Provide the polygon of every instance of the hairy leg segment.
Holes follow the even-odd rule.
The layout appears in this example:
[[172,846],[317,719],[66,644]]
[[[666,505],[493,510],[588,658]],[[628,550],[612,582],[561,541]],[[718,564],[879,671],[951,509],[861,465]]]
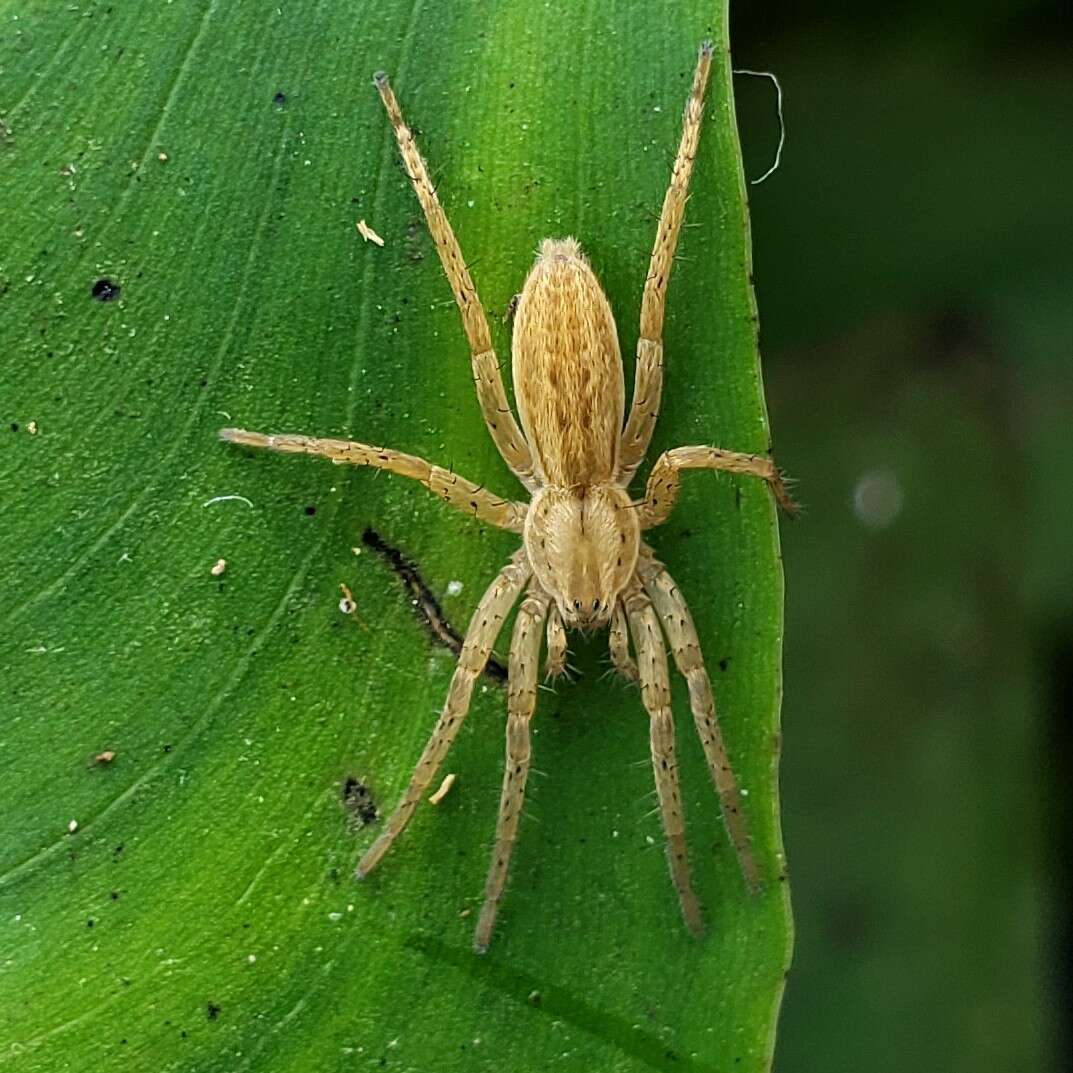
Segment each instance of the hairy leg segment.
[[219,432],[220,439],[240,445],[279,452],[308,454],[326,458],[337,464],[347,464],[372,467],[414,479],[455,508],[493,526],[521,533],[527,508],[525,503],[506,500],[452,472],[417,457],[401,452],[351,441],[320,438],[291,434],[267,434],[226,427]]
[[407,825],[414,811],[430,785],[455,739],[469,710],[474,684],[482,672],[506,617],[529,579],[531,572],[523,552],[518,552],[499,574],[485,593],[469,623],[461,652],[441,715],[416,767],[404,796],[388,820],[382,832],[363,856],[357,867],[357,878],[364,878],[374,869]]

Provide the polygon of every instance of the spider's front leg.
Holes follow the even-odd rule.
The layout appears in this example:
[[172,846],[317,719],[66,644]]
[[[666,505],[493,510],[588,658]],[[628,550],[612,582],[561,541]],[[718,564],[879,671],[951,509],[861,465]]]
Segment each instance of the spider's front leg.
[[755,893],[760,887],[759,872],[751,849],[748,828],[742,808],[742,795],[729,759],[718,719],[710,680],[704,664],[699,638],[689,608],[672,577],[646,546],[638,567],[638,573],[669,638],[677,668],[687,681],[692,713],[713,781],[718,794],[725,826],[736,852],[743,877],[751,892]]
[[704,931],[700,907],[692,887],[685,835],[685,828],[675,749],[674,729],[666,651],[657,616],[647,595],[639,586],[627,593],[625,603],[636,652],[643,703],[650,716],[650,749],[657,793],[667,845],[667,859],[686,925],[693,934],[699,935]]
[[283,453],[303,453],[330,459],[333,463],[366,466],[391,472],[416,480],[456,509],[475,516],[487,524],[515,532],[522,532],[527,504],[503,499],[450,471],[419,458],[402,452],[352,441],[318,438],[292,434],[267,434],[232,428],[220,429],[219,435],[222,440],[244,446],[267,449]]
[[499,904],[504,892],[523,807],[531,754],[530,737],[530,722],[535,710],[537,680],[542,629],[551,599],[535,581],[517,613],[510,646],[505,767],[494,849],[486,884],[484,901],[474,936],[474,950],[480,954],[486,951],[493,933]]
[[363,856],[357,867],[357,878],[364,878],[374,869],[407,825],[417,805],[429,787],[460,729],[469,709],[474,685],[484,668],[505,619],[531,575],[531,569],[523,551],[519,551],[495,579],[482,598],[470,621],[442,713],[415,769],[403,798],[388,820],[382,832]]
[[773,461],[767,457],[702,446],[678,447],[665,452],[658,458],[649,476],[644,499],[638,504],[641,529],[647,529],[662,524],[670,515],[680,490],[681,471],[685,469],[710,469],[757,477],[767,482],[779,506],[790,515],[796,514],[799,508],[790,495],[783,476]]

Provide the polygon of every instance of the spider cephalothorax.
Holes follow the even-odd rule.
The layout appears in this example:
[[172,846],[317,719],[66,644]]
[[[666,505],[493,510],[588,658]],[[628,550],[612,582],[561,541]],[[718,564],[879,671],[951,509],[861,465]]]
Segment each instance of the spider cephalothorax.
[[535,492],[526,520],[523,542],[536,579],[554,601],[567,627],[588,629],[605,625],[635,571],[640,545],[640,531],[636,509],[625,490],[610,483],[590,486],[546,487]]
[[460,311],[470,348],[478,399],[491,436],[508,465],[530,493],[530,502],[504,500],[476,484],[414,456],[357,442],[224,429],[220,436],[232,442],[384,469],[418,480],[453,506],[493,525],[522,534],[522,545],[488,588],[471,618],[443,711],[399,805],[358,865],[359,878],[370,873],[405,827],[460,729],[474,689],[505,618],[520,598],[510,643],[506,761],[495,845],[474,944],[482,952],[490,941],[517,833],[530,761],[529,723],[535,711],[538,662],[546,631],[546,670],[560,675],[566,667],[565,627],[587,630],[608,625],[613,665],[627,678],[640,681],[642,701],[649,714],[652,760],[671,873],[688,927],[699,934],[702,916],[690,882],[671,716],[666,643],[688,684],[693,714],[739,864],[751,889],[759,883],[737,785],[726,753],[692,617],[677,586],[640,537],[644,530],[663,523],[675,503],[682,469],[709,467],[767,480],[781,507],[794,508],[772,459],[709,447],[682,447],[663,453],[653,466],[643,499],[634,502],[626,489],[647,451],[660,406],[664,303],[700,130],[713,47],[701,46],[679,146],[643,292],[633,401],[626,416],[623,370],[616,327],[609,303],[575,239],[545,240],[516,304],[512,370],[520,423],[509,406],[485,315],[462,255],[386,76],[375,79]]

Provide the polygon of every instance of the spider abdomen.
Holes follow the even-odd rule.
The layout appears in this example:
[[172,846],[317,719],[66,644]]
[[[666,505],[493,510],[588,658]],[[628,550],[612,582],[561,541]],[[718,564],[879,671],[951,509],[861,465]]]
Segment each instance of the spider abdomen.
[[545,240],[521,293],[515,315],[513,339],[513,379],[522,426],[533,449],[545,484],[568,488],[605,484],[613,481],[624,408],[623,369],[614,318],[607,298],[575,239]]

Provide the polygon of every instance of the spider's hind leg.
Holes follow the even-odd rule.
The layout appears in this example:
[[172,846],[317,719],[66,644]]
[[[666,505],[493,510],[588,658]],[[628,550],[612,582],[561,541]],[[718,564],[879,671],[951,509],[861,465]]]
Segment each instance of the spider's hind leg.
[[528,489],[536,488],[532,452],[508,403],[486,316],[456,237],[430,178],[426,164],[418,149],[412,132],[406,122],[387,75],[381,72],[373,78],[390,120],[407,173],[422,208],[444,272],[449,282],[460,312],[471,353],[471,361],[478,398],[489,432],[503,458]]
[[700,137],[705,98],[713,57],[712,42],[704,42],[700,47],[691,90],[686,104],[680,142],[658,224],[642,298],[633,401],[620,444],[618,479],[624,485],[628,483],[645,457],[660,408],[663,379],[663,330],[667,288],[672,269],[688,197],[689,186]]

